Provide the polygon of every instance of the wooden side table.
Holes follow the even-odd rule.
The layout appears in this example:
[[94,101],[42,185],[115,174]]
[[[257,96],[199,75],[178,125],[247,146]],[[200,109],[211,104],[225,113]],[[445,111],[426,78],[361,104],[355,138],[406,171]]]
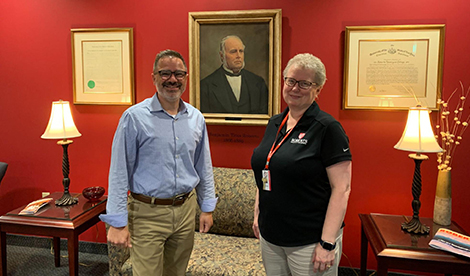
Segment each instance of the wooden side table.
[[439,228],[447,228],[466,235],[468,234],[455,222],[446,227],[434,224],[431,218],[420,218],[421,222],[431,228],[429,235],[419,235],[411,234],[401,230],[401,224],[406,220],[403,216],[376,214],[359,214],[361,222],[361,276],[366,276],[368,247],[369,243],[377,260],[377,276],[386,276],[388,269],[396,269],[425,272],[438,273],[449,275],[455,274],[470,275],[470,259],[443,251],[431,248],[428,244]]
[[19,213],[25,206],[16,209],[0,217],[0,276],[7,276],[7,270],[6,233],[11,233],[31,235],[49,236],[53,237],[54,258],[56,267],[60,266],[60,238],[66,238],[68,242],[69,275],[78,275],[78,236],[85,231],[100,221],[98,215],[105,213],[107,197],[103,197],[98,201],[94,202],[90,202],[80,194],[71,194],[78,197],[78,203],[70,206],[55,206],[54,201],[62,196],[62,192],[49,195],[55,200],[41,209],[34,215],[19,215]]

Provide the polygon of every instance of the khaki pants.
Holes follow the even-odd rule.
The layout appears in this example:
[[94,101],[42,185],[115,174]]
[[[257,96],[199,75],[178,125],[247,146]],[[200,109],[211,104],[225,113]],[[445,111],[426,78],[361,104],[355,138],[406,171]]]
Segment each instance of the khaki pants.
[[313,265],[312,261],[315,248],[318,243],[304,246],[290,247],[284,247],[275,245],[268,242],[261,237],[260,238],[260,242],[263,262],[268,276],[314,276],[318,275],[325,276],[338,276],[338,268],[342,252],[342,245],[343,229],[340,229],[336,237],[335,259],[332,267],[325,271],[320,273],[321,272],[313,273]]
[[184,204],[179,206],[161,205],[155,205],[144,203],[135,199],[129,194],[128,209],[129,212],[128,223],[132,243],[131,252],[131,259],[133,266],[133,276],[184,276],[189,260],[193,246],[194,240],[196,204],[196,197],[193,191]]

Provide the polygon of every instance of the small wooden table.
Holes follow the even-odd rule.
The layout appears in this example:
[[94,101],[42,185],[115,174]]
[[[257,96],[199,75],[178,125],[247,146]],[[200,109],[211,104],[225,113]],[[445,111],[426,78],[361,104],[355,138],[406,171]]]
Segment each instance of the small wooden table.
[[19,213],[25,206],[16,209],[0,217],[0,257],[1,261],[0,268],[0,276],[7,276],[7,270],[6,233],[11,233],[31,235],[49,236],[53,237],[54,258],[56,267],[60,266],[60,238],[67,238],[68,240],[69,275],[78,275],[78,236],[85,231],[100,221],[98,215],[105,213],[107,197],[103,196],[99,201],[90,202],[80,194],[71,195],[78,197],[78,203],[70,206],[55,206],[54,201],[62,196],[63,192],[50,194],[54,200],[33,215],[19,215]]
[[368,242],[370,244],[373,252],[377,260],[377,276],[386,276],[388,269],[396,269],[425,272],[440,273],[448,275],[457,274],[468,275],[470,272],[470,259],[439,250],[429,247],[428,243],[440,228],[445,228],[453,230],[463,234],[468,235],[458,224],[454,222],[449,226],[441,226],[433,223],[432,218],[420,218],[421,222],[430,227],[430,235],[419,235],[411,234],[401,230],[401,224],[406,220],[403,216],[376,214],[359,214],[361,222],[361,276],[365,276],[367,267]]

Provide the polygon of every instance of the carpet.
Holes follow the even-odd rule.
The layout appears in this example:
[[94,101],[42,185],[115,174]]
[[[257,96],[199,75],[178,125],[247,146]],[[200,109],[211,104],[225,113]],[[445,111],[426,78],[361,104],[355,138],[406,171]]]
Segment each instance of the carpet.
[[[69,275],[67,244],[67,240],[61,240],[61,252],[60,267],[55,267],[54,262],[54,257],[52,247],[52,238],[42,238],[7,234],[7,276],[62,276]],[[109,275],[107,248],[106,244],[86,242],[79,242],[79,275],[85,275],[102,276]]]
[[[61,254],[60,267],[55,267],[52,246],[52,238],[35,237],[29,236],[7,234],[7,276],[64,276],[69,275],[67,244],[65,239],[61,239]],[[109,276],[109,267],[107,249],[107,245],[102,243],[96,243],[79,241],[79,276]],[[360,272],[358,268],[339,267],[339,276],[359,276]],[[388,273],[389,276],[410,275],[410,274]],[[375,275],[375,271],[368,271],[367,275]]]

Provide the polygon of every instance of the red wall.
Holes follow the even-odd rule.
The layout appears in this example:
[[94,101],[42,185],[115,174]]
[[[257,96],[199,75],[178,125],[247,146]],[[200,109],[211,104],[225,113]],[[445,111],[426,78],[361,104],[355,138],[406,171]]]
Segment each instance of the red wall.
[[[2,0],[0,7],[0,160],[11,164],[0,188],[0,214],[4,213],[41,196],[42,191],[62,191],[61,157],[63,152],[54,140],[44,140],[40,138],[47,124],[52,101],[61,99],[73,101],[70,29],[92,27],[134,27],[135,81],[137,103],[155,93],[150,75],[155,54],[161,50],[169,48],[179,51],[188,59],[188,12],[213,10],[282,9],[282,68],[295,53],[310,52],[320,57],[326,65],[328,80],[319,101],[320,107],[341,121],[350,139],[353,156],[353,181],[344,237],[344,251],[354,267],[359,267],[360,222],[357,214],[376,212],[411,216],[411,183],[414,165],[407,153],[393,149],[403,130],[406,118],[405,111],[371,111],[341,110],[344,30],[345,26],[423,24],[446,24],[446,33],[443,84],[445,97],[459,85],[459,80],[469,87],[470,41],[468,34],[470,2],[464,0],[442,1],[435,0],[395,1],[357,0],[305,1],[269,0],[246,1],[188,0],[167,2],[146,0],[132,1],[116,0],[86,1],[43,0],[39,1],[17,0]],[[71,105],[75,122],[83,136],[75,139],[69,150],[71,169],[71,192],[80,192],[83,188],[94,185],[106,186],[112,138],[120,116],[126,106]],[[249,168],[251,154],[263,135],[264,127],[236,126],[208,126],[214,166]],[[470,232],[470,215],[468,211],[470,194],[466,172],[469,166],[469,137],[465,137],[455,157],[453,173],[453,218]],[[436,154],[430,154],[430,160],[422,163],[423,186],[421,216],[432,216],[437,169]],[[105,242],[104,228],[101,222],[97,227],[80,236],[81,240]],[[238,142],[227,142],[213,134],[251,135],[255,138],[243,138]],[[342,266],[349,266],[347,259],[343,257]],[[182,97],[187,101],[189,97],[188,90]],[[369,267],[374,269],[375,263],[371,260]]]

